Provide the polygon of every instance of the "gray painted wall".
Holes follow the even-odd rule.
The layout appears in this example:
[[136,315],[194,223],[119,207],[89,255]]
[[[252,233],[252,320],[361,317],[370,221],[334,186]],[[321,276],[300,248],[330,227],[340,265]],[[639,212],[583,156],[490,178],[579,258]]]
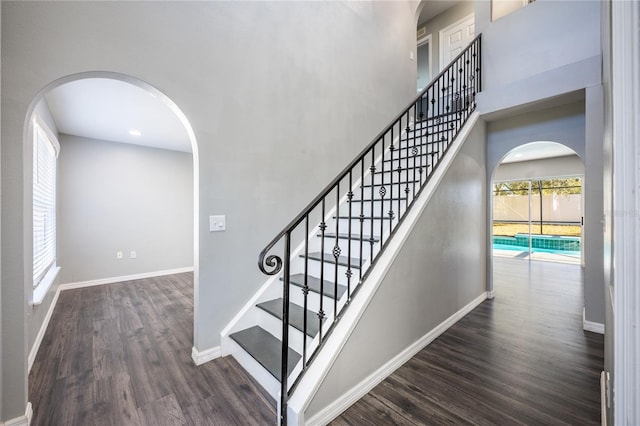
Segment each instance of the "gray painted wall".
[[499,164],[509,151],[518,146],[535,141],[550,141],[560,143],[574,150],[581,158],[585,158],[585,133],[584,102],[580,101],[570,104],[514,116],[487,123],[487,169],[489,173],[489,179]]
[[585,293],[585,320],[601,324],[605,323],[604,266],[604,231],[603,176],[604,103],[603,90],[601,85],[587,87],[585,91],[585,173],[584,184],[585,218],[583,231],[585,260],[584,269]]
[[[69,283],[189,267],[193,267],[193,173],[192,154],[62,135],[59,161],[58,204],[58,264],[61,268],[59,283]],[[116,251],[124,251],[124,259],[116,259]],[[137,251],[137,259],[130,259],[131,250]]]
[[485,291],[485,268],[486,212],[485,127],[484,122],[479,121],[436,190],[398,256],[310,404],[305,414],[307,420],[353,387]]
[[592,57],[600,55],[600,39],[598,30],[594,31],[600,24],[600,2],[588,1],[559,1],[539,0],[488,25],[483,32],[483,89],[489,90],[554,69]]
[[[2,214],[3,388],[5,392],[2,419],[23,415],[26,401],[27,295],[31,287],[24,259],[30,257],[29,215],[25,177],[30,175],[29,150],[23,142],[25,122],[35,97],[47,84],[72,74],[99,70],[118,72],[143,80],[166,94],[181,108],[192,125],[199,148],[199,285],[196,289],[194,347],[202,351],[219,345],[219,332],[265,280],[255,265],[261,248],[415,95],[415,63],[409,60],[409,52],[415,48],[415,4],[407,2],[2,2],[2,141],[2,174],[2,204],[13,206]],[[227,214],[227,232],[208,233],[208,215]]]
[[600,11],[599,1],[555,1],[539,0],[492,23],[487,22],[490,11],[490,1],[476,1],[476,31],[482,31],[483,92],[478,95],[478,107],[484,115],[583,89],[601,82],[601,67],[599,29]]
[[432,51],[431,64],[432,77],[436,76],[440,71],[440,42],[439,31],[456,22],[474,13],[474,1],[462,1],[444,12],[428,20],[424,25],[427,33],[432,35],[431,44]]

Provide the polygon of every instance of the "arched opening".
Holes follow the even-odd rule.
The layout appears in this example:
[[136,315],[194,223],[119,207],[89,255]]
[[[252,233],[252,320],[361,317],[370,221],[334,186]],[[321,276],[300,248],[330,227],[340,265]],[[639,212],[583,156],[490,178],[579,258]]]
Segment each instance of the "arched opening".
[[510,150],[493,170],[491,186],[492,194],[492,219],[491,228],[493,255],[533,260],[551,261],[581,264],[583,259],[581,247],[584,204],[582,186],[584,179],[584,164],[574,150],[559,143],[544,141],[537,141],[518,146]]
[[[186,116],[168,96],[148,83],[126,75],[110,72],[87,72],[67,76],[50,83],[37,94],[29,106],[24,127],[25,158],[24,179],[26,200],[33,200],[33,145],[34,117],[38,116],[44,127],[60,127],[60,171],[57,182],[66,186],[57,190],[56,201],[63,197],[64,211],[58,205],[58,239],[63,232],[63,258],[71,261],[57,261],[62,272],[36,297],[37,282],[30,300],[33,305],[43,303],[38,312],[49,311],[39,330],[28,330],[27,339],[30,349],[28,363],[30,370],[57,298],[60,286],[81,287],[173,272],[193,270],[194,298],[198,295],[199,275],[199,175],[198,145],[192,128]],[[156,250],[164,250],[165,259],[176,255],[163,246],[154,243],[164,235],[168,238],[178,238],[189,245],[187,259],[180,264],[171,264],[162,268],[163,260],[152,261]],[[25,245],[25,278],[29,280],[34,243]],[[25,226],[25,242],[34,241],[33,227]],[[27,216],[33,213],[33,205],[27,201],[24,208]],[[176,200],[189,200],[176,212]],[[75,164],[73,172],[64,167],[69,164]],[[99,104],[99,111],[86,106]],[[158,170],[160,164],[167,164],[167,169]],[[145,172],[156,167],[153,175]],[[191,193],[184,198],[185,187]],[[153,228],[153,239],[148,228]]]

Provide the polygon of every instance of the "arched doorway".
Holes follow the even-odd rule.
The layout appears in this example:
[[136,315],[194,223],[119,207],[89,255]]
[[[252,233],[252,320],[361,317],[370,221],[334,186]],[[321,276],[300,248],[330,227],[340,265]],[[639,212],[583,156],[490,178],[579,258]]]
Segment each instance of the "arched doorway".
[[[146,97],[146,106],[158,114],[163,114],[164,120],[172,120],[186,145],[185,149],[149,145],[145,147],[161,150],[187,151],[189,157],[190,185],[192,192],[191,204],[188,209],[194,225],[188,230],[193,252],[192,264],[194,292],[196,296],[199,283],[199,234],[198,229],[199,195],[198,145],[192,128],[186,116],[170,98],[158,89],[143,81],[124,74],[109,72],[85,72],[64,77],[52,82],[39,91],[29,106],[24,127],[25,165],[23,176],[27,198],[33,200],[33,170],[31,144],[34,126],[34,116],[42,113],[42,106],[48,95],[66,86],[102,82],[108,90],[129,94],[118,102],[118,96],[112,96],[108,101],[132,116],[136,115],[130,110]],[[30,349],[28,357],[29,370],[33,362],[57,297],[56,285],[54,276],[47,288],[41,289],[42,295],[30,298],[32,305],[43,304],[33,308],[37,316],[34,320],[35,326],[26,331]],[[124,244],[117,250],[108,249],[105,255],[110,261],[123,263],[129,261],[133,265],[136,260],[140,263],[144,262],[143,255],[136,247]],[[72,135],[79,139],[105,139],[101,142],[119,144],[121,149],[127,142],[114,136],[101,133]],[[112,277],[104,279],[86,279],[67,276],[67,282],[94,285],[109,281]],[[136,138],[143,137],[145,133],[152,133],[149,127],[145,129],[130,126],[124,131],[127,137]],[[95,202],[88,211],[87,215],[99,215],[109,202],[106,198],[103,203]],[[30,244],[25,251],[25,265],[30,265],[34,245]],[[33,241],[33,230],[31,226],[25,226],[25,241]],[[99,127],[104,124],[88,120],[89,127]],[[123,275],[128,276],[145,275],[125,270]],[[33,213],[32,205],[24,210],[27,215]],[[125,179],[120,183],[123,188],[128,184]],[[82,92],[87,86],[79,88],[76,92]],[[131,143],[141,148],[143,143]],[[95,222],[89,229],[97,229]],[[119,165],[114,162],[113,168],[117,169]],[[47,104],[48,111],[51,119],[51,110]],[[24,279],[29,279],[30,274],[26,274]],[[126,216],[120,223],[126,222]],[[157,266],[151,271],[158,271]],[[117,193],[117,187],[112,192]]]
[[584,175],[584,163],[574,150],[559,143],[544,141],[539,141],[520,145],[510,150],[493,170],[491,186],[492,190],[492,235],[493,255],[526,259],[581,264],[583,260],[581,247],[584,204],[582,186]]

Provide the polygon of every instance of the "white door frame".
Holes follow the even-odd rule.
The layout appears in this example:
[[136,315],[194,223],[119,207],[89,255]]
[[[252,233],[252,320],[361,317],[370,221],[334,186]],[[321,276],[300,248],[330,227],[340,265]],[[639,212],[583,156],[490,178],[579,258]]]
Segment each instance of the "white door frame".
[[[433,78],[433,65],[432,56],[433,47],[432,38],[432,34],[428,34],[417,40],[416,57],[418,48],[426,44],[430,45],[429,46],[428,53],[428,70],[431,81]],[[417,63],[416,66],[417,69]]]
[[640,53],[640,35],[637,28],[640,23],[640,5],[636,2],[615,1],[611,3],[611,32],[613,136],[613,257],[614,285],[607,289],[611,295],[614,324],[606,324],[607,333],[613,331],[614,360],[613,407],[615,424],[640,424],[640,365],[636,362],[640,356],[637,351],[640,346],[640,330],[637,326],[640,315],[640,290],[638,286],[640,270],[636,265],[640,249],[640,236],[638,232],[638,213],[640,209],[640,196],[637,191],[640,180],[640,151],[636,142],[640,134],[640,124],[635,118],[640,110]]
[[[443,59],[444,57],[444,35],[452,29],[456,27],[469,20],[474,20],[475,15],[472,13],[442,29],[439,32],[439,72],[449,63],[444,63]],[[474,33],[475,35],[475,28]]]

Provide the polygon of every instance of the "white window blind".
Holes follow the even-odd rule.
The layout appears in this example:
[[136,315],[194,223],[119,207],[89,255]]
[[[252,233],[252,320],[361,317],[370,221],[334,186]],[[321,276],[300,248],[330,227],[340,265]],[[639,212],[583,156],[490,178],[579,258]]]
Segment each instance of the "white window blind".
[[56,263],[56,161],[59,149],[58,141],[48,128],[37,119],[34,119],[33,124],[33,286],[37,286],[48,271]]

